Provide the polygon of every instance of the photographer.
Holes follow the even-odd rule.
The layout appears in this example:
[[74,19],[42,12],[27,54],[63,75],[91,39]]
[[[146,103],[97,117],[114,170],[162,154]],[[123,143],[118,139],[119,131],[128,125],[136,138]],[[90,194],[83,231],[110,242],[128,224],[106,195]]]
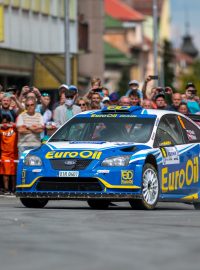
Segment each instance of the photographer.
[[19,100],[23,106],[24,108],[25,100],[29,97],[34,97],[36,100],[38,104],[42,98],[42,96],[39,90],[35,87],[24,86],[22,89],[21,94],[20,92]]
[[194,84],[190,82],[188,83],[187,84],[185,88],[185,92],[186,98],[184,101],[186,102],[190,113],[194,114],[200,112],[200,107],[199,103],[195,100],[195,96],[197,92],[197,91]]
[[103,87],[102,87],[100,78],[94,77],[93,77],[90,82],[91,82],[91,89],[89,91],[84,97],[88,99],[89,100],[91,100],[93,93],[99,93],[102,98],[104,95],[103,91]]

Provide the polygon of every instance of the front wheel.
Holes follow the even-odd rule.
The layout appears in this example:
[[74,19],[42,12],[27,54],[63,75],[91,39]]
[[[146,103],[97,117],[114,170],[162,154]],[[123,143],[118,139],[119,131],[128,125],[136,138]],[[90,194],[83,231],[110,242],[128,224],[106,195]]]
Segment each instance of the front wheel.
[[87,201],[88,205],[93,209],[105,210],[106,209],[109,207],[110,201],[104,200],[99,200],[91,199]]
[[154,166],[148,163],[147,162],[144,166],[143,170],[142,181],[142,199],[138,199],[130,200],[129,202],[132,208],[134,209],[138,209],[153,210],[155,207],[158,201],[159,197],[159,191],[160,189],[158,176],[157,171]]
[[194,207],[196,210],[200,210],[200,202],[197,202],[193,203]]
[[31,198],[20,198],[21,203],[26,207],[29,208],[41,208],[45,207],[48,202],[48,199],[42,199],[44,198],[39,199]]

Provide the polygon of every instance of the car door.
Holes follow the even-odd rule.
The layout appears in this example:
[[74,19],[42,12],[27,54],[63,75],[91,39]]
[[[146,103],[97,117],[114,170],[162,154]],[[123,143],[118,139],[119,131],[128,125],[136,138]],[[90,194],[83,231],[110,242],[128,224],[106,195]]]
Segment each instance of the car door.
[[186,165],[186,184],[187,188],[190,193],[195,193],[199,191],[200,187],[200,128],[195,125],[190,119],[187,119],[183,116],[178,116],[179,121],[182,127],[183,132],[185,139],[186,144],[184,150],[183,150],[188,159]]
[[[189,155],[188,150],[191,144],[188,145],[185,139],[183,129],[177,115],[173,114],[167,114],[162,117],[159,123],[156,134],[155,139],[155,146],[159,147],[161,152],[162,157],[159,166],[159,175],[161,182],[161,194],[166,194],[171,195],[170,198],[174,198],[181,197],[188,194],[192,188],[192,184],[194,180],[192,175],[192,180],[188,181],[186,170],[188,170],[188,160],[191,160],[189,164],[191,166],[195,166],[193,161]],[[190,186],[188,183],[191,181]]]

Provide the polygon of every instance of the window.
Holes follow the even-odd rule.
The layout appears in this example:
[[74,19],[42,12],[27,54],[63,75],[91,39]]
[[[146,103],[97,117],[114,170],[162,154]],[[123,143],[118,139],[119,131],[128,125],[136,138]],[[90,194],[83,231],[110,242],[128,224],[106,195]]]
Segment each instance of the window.
[[155,120],[155,118],[148,118],[124,117],[120,118],[116,117],[115,118],[106,116],[106,115],[102,117],[96,117],[86,118],[80,117],[74,118],[65,125],[57,132],[51,137],[50,141],[99,141],[122,142],[139,142],[143,143],[148,141],[151,135]]
[[186,143],[184,141],[184,140],[180,125],[179,123],[176,115],[166,115],[161,118],[156,134],[154,147],[158,147],[160,145],[166,146],[169,145],[177,145]]
[[195,142],[199,142],[200,140],[200,129],[197,127],[191,122],[185,118],[184,117],[180,117],[183,123],[183,128],[185,135],[187,143]]
[[88,23],[84,21],[83,15],[80,15],[79,18],[78,28],[79,36],[79,50],[88,51],[89,49],[88,45],[89,37],[89,28]]

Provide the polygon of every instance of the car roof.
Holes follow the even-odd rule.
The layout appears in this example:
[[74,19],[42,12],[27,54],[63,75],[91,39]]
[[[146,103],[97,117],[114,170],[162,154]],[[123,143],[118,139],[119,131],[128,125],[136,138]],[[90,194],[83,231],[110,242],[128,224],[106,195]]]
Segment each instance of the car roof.
[[161,117],[164,115],[168,114],[172,114],[183,115],[179,113],[178,112],[165,110],[151,109],[145,109],[140,106],[120,106],[116,105],[118,106],[109,106],[100,110],[95,110],[82,112],[82,113],[78,115],[84,115],[90,117],[94,114],[98,115],[105,114],[122,114],[140,116],[145,115],[157,117]]

